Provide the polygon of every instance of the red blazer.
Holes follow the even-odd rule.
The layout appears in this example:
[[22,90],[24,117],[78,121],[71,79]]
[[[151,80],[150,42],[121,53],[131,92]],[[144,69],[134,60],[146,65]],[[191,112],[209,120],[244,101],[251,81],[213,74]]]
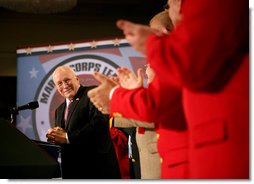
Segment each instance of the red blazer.
[[249,66],[249,22],[248,1],[232,1],[228,0],[224,1],[214,0],[204,2],[201,0],[185,1],[183,8],[183,21],[170,36],[161,39],[152,35],[147,43],[149,61],[155,72],[161,75],[163,80],[170,75],[176,83],[182,86],[183,92],[183,101],[185,113],[187,119],[189,132],[189,146],[190,178],[249,178]]
[[128,154],[128,140],[126,136],[122,131],[114,127],[110,127],[110,135],[113,142],[117,157],[121,174],[121,178],[124,179],[130,179],[129,161]]
[[249,178],[249,118],[249,88],[248,84],[249,58],[249,20],[248,1],[214,0],[205,1],[201,0],[188,0],[184,2],[182,10],[183,17],[182,21],[169,36],[159,37],[151,35],[147,42],[147,59],[156,74],[154,81],[149,85],[147,89],[124,90],[119,88],[114,92],[111,102],[111,113],[114,115],[121,115],[125,117],[132,118],[150,122],[156,122],[163,127],[161,122],[171,115],[174,115],[173,111],[177,106],[175,102],[176,97],[179,93],[176,89],[182,91],[184,111],[188,126],[189,171],[188,169],[189,178]]
[[[155,122],[155,129],[157,134],[158,140],[158,151],[161,157],[161,178],[187,178],[188,176],[187,133],[187,126],[183,111],[182,100],[182,94],[180,89],[173,85],[168,92],[168,89],[163,91],[166,92],[162,94],[163,90],[159,90],[161,95],[157,95],[158,93],[157,91],[160,86],[157,87],[157,83],[158,79],[156,78],[149,84],[148,88],[140,88],[133,90],[126,90],[122,88],[116,89],[112,97],[111,104],[111,108],[112,116],[117,117],[115,116],[129,117],[127,118],[137,119],[149,122]],[[170,103],[165,104],[161,107],[159,102],[163,101],[170,100]],[[150,91],[154,91],[153,98],[148,97],[146,98]],[[125,105],[119,107],[119,101],[122,101]],[[149,101],[154,98],[155,102]],[[135,97],[135,101],[131,99]],[[165,85],[160,85],[163,87]],[[130,99],[130,104],[128,99]],[[132,95],[135,93],[135,96]]]

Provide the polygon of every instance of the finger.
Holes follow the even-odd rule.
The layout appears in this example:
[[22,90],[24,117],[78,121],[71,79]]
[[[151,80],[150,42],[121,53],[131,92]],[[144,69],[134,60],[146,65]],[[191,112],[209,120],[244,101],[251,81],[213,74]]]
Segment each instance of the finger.
[[92,89],[87,92],[87,96],[89,97],[91,102],[94,103],[95,103],[95,98],[96,90],[97,86],[96,88]]
[[101,113],[102,112],[104,114],[109,114],[109,111],[106,109],[102,109]]
[[137,71],[138,79],[138,83],[142,86],[143,86],[144,78],[143,72],[142,68],[139,68]]
[[122,30],[123,30],[124,34],[126,35],[131,34],[132,36],[134,28],[135,24],[129,21],[125,20],[118,20],[116,23],[117,27]]
[[98,103],[94,103],[94,105],[99,111],[102,106]]
[[54,130],[59,131],[61,131],[64,130],[60,127],[58,126],[54,128],[56,129]]
[[116,24],[118,28],[123,30],[126,29],[126,26],[127,28],[130,22],[126,20],[120,19],[121,20],[117,20]]
[[[152,29],[152,31],[154,34],[158,36],[163,36],[168,33],[167,32],[165,33],[163,30]],[[166,31],[168,31],[166,30]]]
[[56,131],[60,128],[58,127],[54,127],[53,130]]
[[102,112],[103,110],[103,108],[99,106],[98,109],[98,110]]
[[95,79],[102,83],[106,80],[107,77],[102,74],[98,72],[95,72],[91,75],[93,75]]
[[105,106],[100,107],[99,111],[103,114],[109,114],[110,112],[109,111],[109,107],[105,105]]
[[119,78],[116,76],[110,76],[109,79],[113,81],[119,85]]
[[88,98],[89,97],[91,102],[94,104],[96,103],[96,99],[93,92],[91,92],[88,94]]
[[50,135],[47,136],[48,140],[54,140],[56,138],[54,136]]
[[51,127],[49,130],[48,128],[47,134],[50,134],[53,130]]
[[122,76],[122,77],[129,74],[130,72],[127,68],[121,67],[123,68],[118,68],[116,72],[118,76]]
[[164,28],[163,26],[162,31],[164,34],[168,34],[169,32],[165,26]]

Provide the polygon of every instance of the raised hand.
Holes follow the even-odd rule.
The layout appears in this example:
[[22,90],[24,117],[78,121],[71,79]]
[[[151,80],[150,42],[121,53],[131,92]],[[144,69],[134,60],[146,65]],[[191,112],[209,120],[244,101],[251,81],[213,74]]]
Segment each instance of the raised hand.
[[115,81],[104,75],[97,72],[96,71],[93,75],[101,84],[97,87],[93,89],[88,92],[88,96],[96,108],[104,114],[109,114],[110,112],[110,103],[109,94],[111,90],[112,89],[118,85]]
[[148,26],[139,24],[136,24],[129,21],[123,20],[118,20],[116,24],[119,29],[123,30],[125,37],[130,44],[131,45],[138,51],[144,54],[146,54],[146,42],[149,35],[152,34],[152,33],[157,35],[158,36],[164,35],[164,33],[163,32],[156,29],[153,29]]
[[123,67],[124,68],[118,68],[117,70],[117,74],[119,81],[120,86],[127,89],[133,89],[144,86],[143,85],[144,77],[143,78],[143,73],[141,68],[139,68],[137,72],[137,77],[132,71],[127,68]]

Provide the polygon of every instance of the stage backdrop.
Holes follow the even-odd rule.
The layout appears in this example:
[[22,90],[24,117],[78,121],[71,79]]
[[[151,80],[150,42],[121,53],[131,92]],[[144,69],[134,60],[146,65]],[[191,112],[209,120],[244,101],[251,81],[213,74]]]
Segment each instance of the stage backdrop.
[[21,48],[17,49],[17,106],[23,105],[33,101],[39,101],[39,107],[34,110],[26,110],[20,111],[16,118],[16,127],[31,139],[35,140],[46,141],[46,133],[49,128],[54,126],[54,113],[59,104],[65,100],[58,94],[52,79],[52,73],[56,67],[63,65],[69,66],[73,68],[79,77],[81,84],[87,86],[100,84],[91,75],[95,70],[106,75],[115,75],[117,68],[124,66],[129,68],[136,72],[139,67],[145,68],[146,60],[144,56],[136,51],[129,45],[125,39],[113,39],[111,40],[98,40],[90,42],[54,44],[43,46]]

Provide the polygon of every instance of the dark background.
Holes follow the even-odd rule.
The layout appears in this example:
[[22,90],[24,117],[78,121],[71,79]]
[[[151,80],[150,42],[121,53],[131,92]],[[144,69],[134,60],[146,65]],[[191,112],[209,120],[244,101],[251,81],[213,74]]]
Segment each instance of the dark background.
[[77,5],[72,9],[66,12],[61,13],[49,14],[21,13],[1,7],[0,4],[0,80],[1,88],[0,93],[1,97],[0,104],[0,118],[10,119],[10,114],[9,109],[17,105],[24,105],[22,104],[16,104],[16,49],[22,47],[35,46],[45,44],[86,41],[96,39],[114,38],[123,36],[122,32],[115,25],[116,20],[121,19],[125,19],[139,23],[148,24],[150,19],[157,13],[163,10],[163,6],[166,4],[167,0],[78,0]]

